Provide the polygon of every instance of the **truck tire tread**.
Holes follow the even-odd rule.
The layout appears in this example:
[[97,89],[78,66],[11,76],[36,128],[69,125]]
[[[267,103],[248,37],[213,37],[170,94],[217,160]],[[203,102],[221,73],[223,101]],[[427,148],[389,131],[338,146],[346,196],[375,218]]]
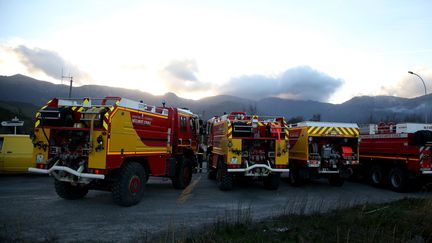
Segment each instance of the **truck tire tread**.
[[272,173],[263,179],[264,187],[269,190],[276,190],[279,188],[280,182],[280,173]]
[[388,183],[389,185],[391,190],[398,192],[407,192],[409,188],[409,181],[408,176],[406,172],[403,168],[397,167],[395,167],[390,170],[388,178]]
[[[112,191],[113,201],[117,204],[123,206],[131,206],[137,204],[141,199],[144,193],[144,189],[146,181],[146,172],[143,166],[136,162],[126,162],[120,169],[115,176],[114,181],[112,187]],[[137,192],[130,191],[136,189],[130,189],[135,185]],[[134,185],[131,184],[134,183]]]
[[88,187],[83,187],[78,185],[76,186],[71,185],[71,183],[67,182],[60,181],[56,179],[55,178],[55,183],[54,181],[56,193],[62,198],[70,200],[73,200],[80,199],[87,195],[88,191]]
[[227,172],[227,165],[223,163],[220,163],[217,170],[217,182],[219,189],[223,191],[227,191],[232,190],[233,182],[233,175]]
[[177,170],[176,174],[172,179],[172,184],[175,189],[185,189],[190,183],[192,179],[192,166],[189,162],[185,161],[185,162],[180,163],[179,167]]

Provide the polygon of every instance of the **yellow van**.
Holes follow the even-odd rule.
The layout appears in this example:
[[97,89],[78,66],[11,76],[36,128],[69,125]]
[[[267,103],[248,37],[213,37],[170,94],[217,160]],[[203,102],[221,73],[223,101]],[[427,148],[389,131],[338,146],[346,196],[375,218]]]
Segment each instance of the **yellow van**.
[[0,172],[27,172],[28,167],[35,167],[35,161],[32,160],[33,145],[29,135],[0,134]]

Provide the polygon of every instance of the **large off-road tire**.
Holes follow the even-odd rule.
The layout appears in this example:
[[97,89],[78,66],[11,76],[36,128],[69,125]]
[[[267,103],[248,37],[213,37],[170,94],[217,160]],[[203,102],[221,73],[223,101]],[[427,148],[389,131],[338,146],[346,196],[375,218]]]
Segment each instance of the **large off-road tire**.
[[112,189],[112,194],[114,202],[119,205],[124,206],[131,206],[137,204],[141,199],[143,195],[146,181],[146,172],[144,167],[140,164],[136,162],[126,162],[120,169],[116,174],[113,182]]
[[184,160],[183,162],[179,164],[177,169],[176,174],[172,179],[172,184],[175,189],[183,189],[187,187],[190,183],[192,179],[192,165],[188,160]]
[[87,195],[88,191],[88,188],[84,186],[78,185],[75,186],[68,182],[58,181],[60,180],[55,179],[54,182],[56,193],[62,198],[70,200],[73,200],[82,198]]
[[217,175],[216,169],[215,171],[213,168],[208,168],[208,170],[207,175],[208,179],[213,180],[215,180]]
[[224,163],[222,162],[218,165],[216,178],[217,180],[217,184],[220,190],[225,191],[232,190],[233,184],[233,175],[227,171],[227,165]]
[[334,186],[338,186],[339,187],[343,185],[344,183],[344,179],[338,174],[331,174],[330,176],[329,174],[328,180],[330,185]]
[[213,155],[211,153],[207,155],[207,175],[208,179],[213,180],[217,179],[216,178],[217,171],[212,167],[212,157]]
[[409,186],[409,180],[406,171],[401,168],[397,167],[391,169],[389,173],[388,179],[389,181],[388,183],[391,189],[392,190],[398,192],[405,192],[408,190]]
[[383,186],[384,185],[386,180],[385,179],[384,169],[379,165],[372,165],[369,170],[368,173],[368,180],[371,185],[377,187]]
[[277,190],[280,184],[280,173],[272,173],[263,179],[264,187],[269,190]]
[[305,179],[301,178],[299,169],[296,167],[291,167],[289,173],[289,182],[292,186],[296,186],[296,187],[300,186],[304,184],[304,180]]

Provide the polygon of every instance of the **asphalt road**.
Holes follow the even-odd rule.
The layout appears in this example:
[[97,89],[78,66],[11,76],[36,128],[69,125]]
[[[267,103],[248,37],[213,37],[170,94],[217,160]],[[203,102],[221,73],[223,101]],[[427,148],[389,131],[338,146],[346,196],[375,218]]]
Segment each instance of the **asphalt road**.
[[226,192],[219,191],[215,181],[208,180],[205,174],[196,174],[193,179],[192,186],[184,192],[173,189],[170,181],[159,178],[151,178],[147,184],[145,196],[139,205],[126,208],[115,205],[112,201],[110,192],[91,191],[84,199],[70,201],[59,198],[53,189],[53,178],[44,176],[22,175],[0,175],[0,242],[2,235],[12,239],[36,241],[54,240],[65,241],[129,241],[139,239],[148,239],[161,232],[180,232],[187,235],[193,229],[205,227],[220,220],[234,221],[249,216],[254,220],[286,213],[307,213],[345,207],[367,202],[387,202],[405,197],[432,196],[432,192],[398,193],[383,189],[377,189],[361,183],[347,182],[341,187],[332,187],[324,180],[319,180],[299,188],[293,187],[283,181],[277,191],[267,191],[260,182],[249,184],[237,184],[232,191]]

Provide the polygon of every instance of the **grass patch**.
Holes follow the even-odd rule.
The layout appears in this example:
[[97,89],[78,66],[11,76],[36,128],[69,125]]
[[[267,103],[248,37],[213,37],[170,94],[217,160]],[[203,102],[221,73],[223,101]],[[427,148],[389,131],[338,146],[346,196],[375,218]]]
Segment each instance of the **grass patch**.
[[225,220],[219,221],[204,231],[196,232],[185,238],[173,240],[179,242],[302,242],[405,242],[409,241],[416,242],[432,242],[432,199],[420,199],[407,198],[394,202],[382,204],[366,204],[347,209],[340,209],[321,214],[317,213],[306,215],[289,214],[258,222],[252,222],[248,211],[245,217],[236,215],[237,220],[231,221]]

